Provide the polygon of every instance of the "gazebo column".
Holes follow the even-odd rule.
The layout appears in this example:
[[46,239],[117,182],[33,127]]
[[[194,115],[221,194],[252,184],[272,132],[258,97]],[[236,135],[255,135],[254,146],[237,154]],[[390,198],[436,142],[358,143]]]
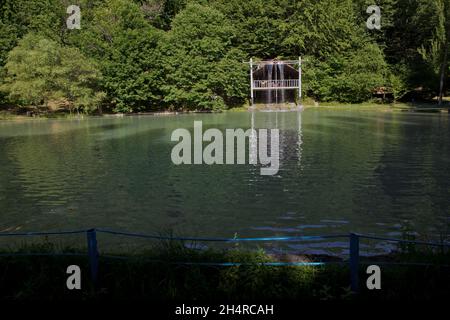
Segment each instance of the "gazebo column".
[[253,60],[251,57],[250,62],[250,72],[251,88],[251,105],[253,108],[254,102],[254,89],[253,72]]
[[300,56],[299,58],[299,85],[298,83],[299,87],[298,89],[299,91],[298,95],[299,99],[299,103],[301,103],[302,94],[301,89],[302,91],[302,82],[301,84],[302,80],[302,61]]

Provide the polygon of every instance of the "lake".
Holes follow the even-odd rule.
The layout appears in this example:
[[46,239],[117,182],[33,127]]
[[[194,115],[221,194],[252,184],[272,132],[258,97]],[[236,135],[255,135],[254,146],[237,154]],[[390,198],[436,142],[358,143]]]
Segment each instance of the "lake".
[[[420,238],[435,239],[450,235],[450,117],[446,114],[432,114],[322,109],[311,108],[300,112],[233,112],[218,114],[197,114],[91,118],[79,120],[0,121],[0,232],[41,231],[101,227],[134,232],[155,233],[170,232],[182,236],[235,237],[314,235],[355,232],[399,238],[408,230]],[[221,130],[239,128],[278,128],[280,132],[280,164],[278,173],[272,176],[261,176],[259,165],[173,165],[170,153],[176,142],[171,142],[171,133],[179,127],[193,131],[194,121],[203,121],[204,130],[215,127]],[[305,247],[300,243],[287,244],[287,248],[297,251],[311,250],[315,253],[345,252],[347,244],[339,242],[317,242]],[[384,251],[390,248],[386,243],[370,249]]]

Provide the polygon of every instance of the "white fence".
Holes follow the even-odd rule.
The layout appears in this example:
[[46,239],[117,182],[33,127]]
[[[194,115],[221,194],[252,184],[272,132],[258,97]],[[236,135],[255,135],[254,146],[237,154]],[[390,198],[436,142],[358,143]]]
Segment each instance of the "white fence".
[[273,90],[280,89],[298,89],[299,87],[299,80],[297,79],[290,79],[286,80],[257,80],[253,81],[253,90],[260,90],[275,89]]

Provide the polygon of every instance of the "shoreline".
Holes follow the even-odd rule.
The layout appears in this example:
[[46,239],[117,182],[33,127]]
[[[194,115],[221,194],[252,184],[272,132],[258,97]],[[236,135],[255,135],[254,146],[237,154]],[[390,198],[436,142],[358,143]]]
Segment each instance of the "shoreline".
[[433,103],[420,103],[416,104],[400,103],[383,104],[371,103],[351,104],[331,103],[309,104],[305,104],[296,109],[290,108],[269,109],[265,110],[260,106],[256,106],[252,111],[249,106],[243,107],[238,107],[220,111],[204,110],[168,111],[151,111],[127,113],[116,113],[90,114],[70,114],[59,112],[48,113],[40,115],[31,115],[18,114],[12,110],[0,110],[0,121],[37,120],[77,120],[95,118],[117,118],[137,116],[168,116],[192,114],[212,114],[225,113],[248,112],[295,112],[316,109],[326,109],[344,111],[367,111],[390,112],[430,113],[450,114],[450,105],[439,106]]

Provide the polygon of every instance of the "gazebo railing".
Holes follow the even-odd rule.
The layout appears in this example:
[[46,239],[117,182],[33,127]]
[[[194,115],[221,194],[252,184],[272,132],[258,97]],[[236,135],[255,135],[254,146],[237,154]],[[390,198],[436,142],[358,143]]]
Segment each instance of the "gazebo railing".
[[298,89],[299,87],[299,80],[297,79],[287,79],[283,80],[254,80],[253,83],[253,88],[254,90],[279,89]]

